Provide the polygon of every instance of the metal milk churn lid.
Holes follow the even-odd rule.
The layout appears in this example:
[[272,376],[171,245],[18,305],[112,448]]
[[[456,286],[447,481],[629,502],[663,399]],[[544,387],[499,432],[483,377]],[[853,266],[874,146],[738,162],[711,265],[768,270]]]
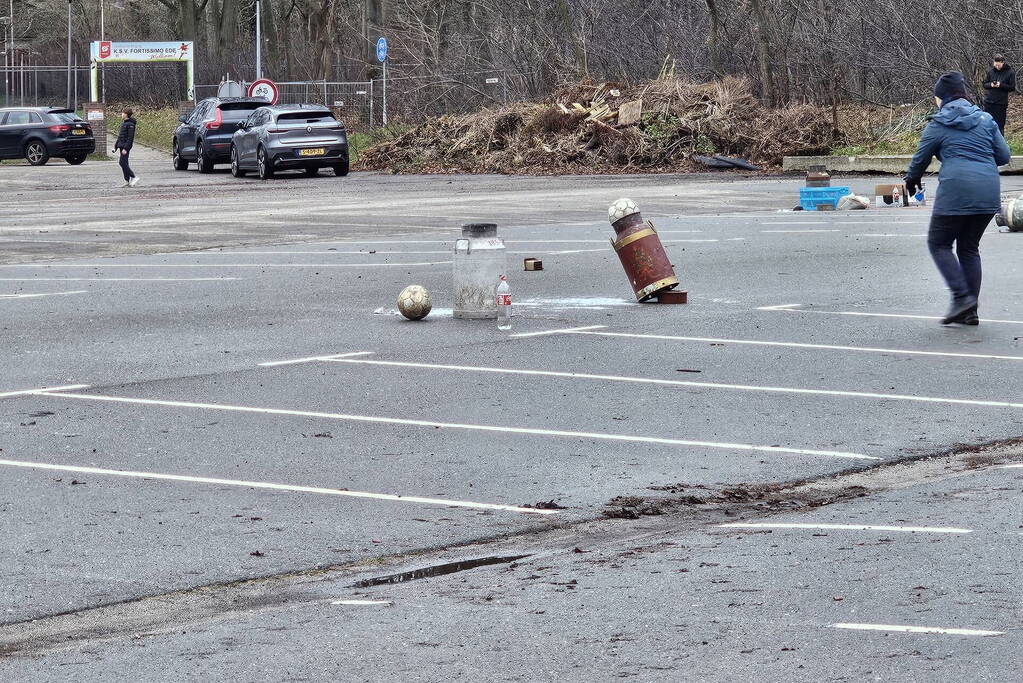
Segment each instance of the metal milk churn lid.
[[496,290],[500,276],[506,272],[505,244],[497,235],[497,225],[492,223],[463,224],[462,235],[455,243],[453,262],[454,317],[461,319],[496,319],[498,314],[496,300]]

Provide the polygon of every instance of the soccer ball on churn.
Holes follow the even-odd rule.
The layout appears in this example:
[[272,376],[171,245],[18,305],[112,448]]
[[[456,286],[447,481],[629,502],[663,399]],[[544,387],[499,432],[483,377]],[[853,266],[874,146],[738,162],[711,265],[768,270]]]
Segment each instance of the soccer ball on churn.
[[625,198],[615,201],[609,208],[609,221],[613,224],[625,217],[639,212],[639,207],[630,199]]
[[406,318],[410,320],[420,320],[426,317],[430,312],[432,308],[432,301],[429,291],[424,287],[420,285],[410,285],[403,290],[399,296],[397,302],[399,312]]

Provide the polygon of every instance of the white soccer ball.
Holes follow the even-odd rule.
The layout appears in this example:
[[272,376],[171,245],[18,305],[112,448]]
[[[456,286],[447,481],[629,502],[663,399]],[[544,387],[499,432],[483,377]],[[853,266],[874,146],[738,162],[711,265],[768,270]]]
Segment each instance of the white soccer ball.
[[613,224],[625,217],[640,212],[638,207],[631,199],[623,198],[616,201],[610,206],[608,211],[609,221]]
[[424,318],[429,314],[432,309],[432,300],[429,291],[424,287],[420,285],[410,285],[404,289],[398,297],[397,304],[399,312],[406,318],[410,320],[419,320]]

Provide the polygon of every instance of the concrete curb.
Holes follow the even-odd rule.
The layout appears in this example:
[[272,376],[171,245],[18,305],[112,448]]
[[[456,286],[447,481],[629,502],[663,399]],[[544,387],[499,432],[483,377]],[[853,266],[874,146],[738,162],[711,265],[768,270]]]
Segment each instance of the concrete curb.
[[[789,172],[807,171],[811,165],[823,165],[831,172],[876,172],[903,175],[911,162],[912,155],[888,155],[886,156],[805,156],[783,157],[783,171]],[[1002,173],[1023,172],[1023,156],[1014,156],[1006,166],[1001,167]],[[930,173],[937,173],[941,164],[936,159],[926,170]]]

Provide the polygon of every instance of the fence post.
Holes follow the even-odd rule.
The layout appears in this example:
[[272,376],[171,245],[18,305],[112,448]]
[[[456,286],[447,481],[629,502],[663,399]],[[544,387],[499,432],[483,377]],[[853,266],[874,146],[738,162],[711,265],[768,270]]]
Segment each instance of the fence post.
[[374,102],[375,98],[374,87],[374,80],[372,79],[368,82],[369,88],[368,90],[370,102],[369,115],[369,129],[373,128],[375,124],[374,111]]
[[97,153],[107,154],[108,148],[106,113],[106,109],[104,103],[92,101],[84,104],[85,115],[86,121],[92,126],[94,137],[97,142]]

